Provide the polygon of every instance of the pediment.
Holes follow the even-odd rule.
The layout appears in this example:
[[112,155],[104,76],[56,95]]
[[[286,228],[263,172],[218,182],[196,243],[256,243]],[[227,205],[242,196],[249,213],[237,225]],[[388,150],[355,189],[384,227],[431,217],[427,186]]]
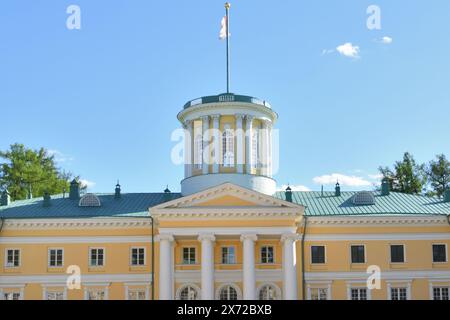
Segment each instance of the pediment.
[[187,196],[176,199],[156,206],[152,208],[157,210],[164,209],[187,208],[208,208],[235,208],[244,207],[253,208],[257,207],[268,208],[303,208],[303,206],[292,203],[248,189],[236,185],[231,183],[227,183]]

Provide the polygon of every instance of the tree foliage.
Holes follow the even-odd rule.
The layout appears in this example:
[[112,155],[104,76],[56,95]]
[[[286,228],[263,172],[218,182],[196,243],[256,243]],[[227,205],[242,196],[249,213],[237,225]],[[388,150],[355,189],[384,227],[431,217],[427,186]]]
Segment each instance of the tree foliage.
[[450,161],[446,158],[444,154],[436,155],[435,160],[430,161],[427,167],[427,171],[428,179],[430,183],[432,190],[431,194],[441,197],[446,189],[450,188]]
[[396,161],[393,169],[386,167],[379,167],[379,172],[383,175],[383,179],[388,179],[392,191],[410,194],[418,194],[423,192],[427,183],[427,176],[424,164],[417,164],[413,157],[409,152],[405,152],[402,161]]
[[72,177],[72,174],[59,169],[55,163],[54,156],[44,149],[34,150],[27,148],[22,144],[17,143],[10,146],[10,149],[6,151],[0,151],[0,159],[5,160],[0,165],[0,186],[3,190],[7,188],[13,200],[26,199],[30,190],[35,198],[41,196],[47,191],[51,194],[61,193],[65,190],[69,190],[69,181]]

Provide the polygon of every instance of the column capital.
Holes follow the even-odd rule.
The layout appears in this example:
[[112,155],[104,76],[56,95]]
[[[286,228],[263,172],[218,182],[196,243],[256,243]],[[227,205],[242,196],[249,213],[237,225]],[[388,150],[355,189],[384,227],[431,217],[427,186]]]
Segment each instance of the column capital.
[[171,234],[160,234],[156,236],[156,238],[158,241],[162,241],[166,240],[170,242],[173,242],[175,240],[173,235]]
[[201,233],[203,234],[199,234],[198,239],[198,241],[208,240],[211,241],[215,241],[216,239],[214,235],[215,234],[207,233]]
[[263,128],[271,128],[272,126],[272,121],[271,121],[267,119],[261,119],[262,124]]
[[257,235],[255,234],[242,234],[240,237],[240,241],[250,240],[255,241],[257,241]]
[[208,115],[203,115],[205,116],[201,116],[200,119],[203,121],[209,121],[209,117],[211,116]]
[[289,241],[293,241],[294,242],[300,239],[302,237],[299,234],[295,233],[286,233],[281,235],[281,242]]
[[219,120],[220,118],[220,114],[216,114],[209,116],[214,120]]
[[185,120],[183,123],[183,128],[186,129],[192,129],[192,126],[193,120]]
[[240,119],[241,120],[245,118],[245,115],[243,114],[238,114],[240,113],[236,114],[235,115],[236,119]]
[[247,121],[247,122],[251,122],[256,118],[252,115],[246,115],[245,117]]

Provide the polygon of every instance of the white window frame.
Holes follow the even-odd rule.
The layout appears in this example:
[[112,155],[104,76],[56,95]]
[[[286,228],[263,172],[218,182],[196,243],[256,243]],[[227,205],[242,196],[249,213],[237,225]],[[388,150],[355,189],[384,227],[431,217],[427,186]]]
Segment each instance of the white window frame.
[[275,283],[271,282],[266,282],[264,283],[263,283],[257,288],[256,293],[256,299],[262,301],[260,298],[261,291],[264,287],[269,286],[275,289],[275,299],[273,300],[281,300],[282,298],[282,292],[281,290]]
[[188,287],[190,287],[194,289],[196,291],[197,297],[195,300],[201,300],[201,291],[200,287],[199,287],[193,283],[185,283],[178,287],[178,288],[175,295],[175,299],[177,300],[181,300],[181,295],[182,291]]
[[[443,264],[448,263],[448,248],[447,243],[432,243],[431,247],[432,261],[433,264]],[[436,262],[434,261],[433,250],[433,246],[436,245],[443,245],[445,248],[445,261],[440,261]]]
[[[260,263],[266,265],[271,265],[276,263],[276,250],[274,245],[266,244],[268,245],[261,245],[260,248]],[[272,257],[273,261],[271,262],[263,262],[263,248],[270,248],[268,247],[272,248]]]
[[[198,251],[196,246],[190,246],[186,245],[181,248],[181,259],[182,265],[193,265],[197,264],[198,258]],[[193,249],[195,254],[194,261],[193,263],[185,263],[184,256],[184,251],[185,249],[189,249],[189,257],[190,255],[190,250]]]
[[[129,262],[131,267],[139,267],[146,266],[147,264],[147,256],[146,247],[142,246],[134,246],[130,248],[130,258]],[[144,249],[144,264],[133,264],[133,249]],[[139,258],[138,259],[139,261]]]
[[84,300],[89,300],[89,293],[92,291],[103,291],[104,295],[104,299],[102,300],[109,300],[109,288],[110,284],[109,283],[107,284],[101,283],[103,284],[97,284],[91,283],[93,284],[85,285],[84,288]]
[[[406,250],[406,245],[403,243],[390,243],[389,246],[389,258],[390,256],[389,263],[392,264],[402,264],[407,263]],[[401,246],[399,245],[403,246],[403,262],[394,262],[392,261],[392,257],[391,246]]]
[[429,281],[429,298],[430,300],[434,300],[434,288],[449,288],[449,295],[450,293],[450,279],[443,279],[441,280],[435,280]]
[[[64,252],[64,248],[60,248],[52,247],[50,248],[48,248],[48,267],[51,268],[63,268],[64,266],[64,259],[65,261]],[[51,251],[54,250],[61,250],[62,252],[62,258],[61,265],[56,265],[52,266],[51,263]],[[55,262],[57,262],[57,251],[56,253]]]
[[[6,248],[5,251],[4,267],[7,268],[19,268],[21,267],[22,257],[22,250],[19,248]],[[13,265],[8,265],[8,251],[19,251],[18,260],[18,265],[16,266],[14,266],[14,262],[13,260]],[[14,258],[14,254],[13,252],[13,256]]]
[[[106,263],[106,249],[103,247],[89,247],[88,253],[89,257],[88,256],[89,262],[89,267],[96,268],[98,268],[105,267]],[[92,250],[103,250],[103,264],[101,265],[96,264],[92,264]],[[97,254],[97,264],[98,262],[98,252]]]
[[405,288],[406,290],[406,300],[411,300],[411,284],[412,284],[411,280],[391,280],[393,281],[388,281],[386,282],[387,290],[387,300],[392,300],[392,294],[391,289],[396,288]]
[[372,300],[371,292],[372,290],[368,288],[366,282],[357,280],[359,281],[357,281],[347,282],[347,300],[352,300],[351,289],[365,289],[366,291],[367,296],[367,300]]
[[238,286],[234,283],[224,283],[218,287],[215,292],[216,300],[220,300],[220,294],[222,290],[223,289],[228,286],[230,286],[234,288],[236,292],[237,296],[237,301],[242,300],[242,292]]
[[[141,282],[137,283],[131,282],[129,283],[124,283],[125,295],[125,300],[130,300],[129,297],[129,292],[138,291],[145,291],[145,300],[150,300],[150,283],[144,283],[146,282],[140,283]],[[136,287],[134,288],[129,288],[131,287]]]
[[17,300],[24,300],[24,289],[25,285],[4,285],[0,286],[0,300],[6,300],[5,298],[5,294],[14,293],[18,293],[19,295],[19,299]]
[[[220,247],[222,248],[221,249],[220,254],[221,254],[220,258],[221,260],[221,264],[226,265],[233,265],[237,264],[237,253],[236,246],[234,245],[224,245]],[[225,248],[230,249],[228,248],[233,248],[234,252],[234,262],[232,263],[225,263],[223,259],[223,249]],[[228,252],[227,257],[229,257],[229,253]]]
[[327,295],[326,300],[331,300],[332,298],[332,282],[330,281],[316,281],[312,282],[307,282],[307,300],[312,300],[312,290],[317,289],[326,289],[327,291]]
[[[310,264],[315,266],[318,265],[323,265],[327,264],[327,250],[326,245],[318,244],[311,244],[310,247]],[[324,262],[322,263],[314,263],[313,260],[312,247],[324,247]]]
[[[349,249],[350,261],[350,265],[362,265],[367,263],[367,249],[365,244],[361,244],[353,243],[355,244],[350,244]],[[364,261],[362,262],[353,262],[352,259],[352,247],[354,246],[363,246],[364,248]]]

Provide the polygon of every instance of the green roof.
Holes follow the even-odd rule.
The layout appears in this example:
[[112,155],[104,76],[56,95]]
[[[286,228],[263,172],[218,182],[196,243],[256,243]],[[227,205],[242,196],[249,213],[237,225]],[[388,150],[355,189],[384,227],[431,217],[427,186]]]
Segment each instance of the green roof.
[[[419,195],[414,195],[392,192],[388,195],[383,195],[379,192],[374,192],[375,200],[375,205],[355,205],[353,202],[353,196],[359,192],[341,192],[341,196],[335,196],[335,192],[323,192],[307,191],[292,191],[292,202],[306,206],[305,213],[308,216],[349,215],[450,215],[450,203],[446,203],[441,199],[434,197],[430,197]],[[273,195],[277,198],[285,200],[285,192],[281,191]]]
[[101,203],[101,207],[78,207],[79,200],[71,200],[66,196],[64,199],[62,195],[51,196],[51,207],[43,207],[43,198],[38,198],[13,202],[8,206],[0,206],[0,217],[5,218],[80,218],[103,217],[143,217],[148,216],[148,208],[159,204],[165,202],[181,197],[180,193],[122,193],[120,199],[115,199],[113,194],[96,194]]
[[[96,194],[101,202],[101,207],[78,207],[78,200],[71,200],[67,197],[63,198],[62,195],[52,196],[50,207],[43,207],[43,198],[38,198],[13,202],[8,206],[0,206],[0,217],[5,218],[83,218],[106,217],[148,217],[148,208],[181,197],[181,193],[122,193],[120,199],[115,199],[113,194]],[[355,205],[352,198],[358,192],[341,192],[341,196],[335,196],[334,192],[325,192],[301,191],[292,191],[292,202],[306,206],[305,214],[309,216],[328,216],[363,215],[450,215],[450,203],[445,203],[439,198],[405,194],[392,192],[387,196],[383,196],[378,192],[374,192],[375,198],[375,205]],[[274,197],[285,200],[285,191],[274,193]]]

